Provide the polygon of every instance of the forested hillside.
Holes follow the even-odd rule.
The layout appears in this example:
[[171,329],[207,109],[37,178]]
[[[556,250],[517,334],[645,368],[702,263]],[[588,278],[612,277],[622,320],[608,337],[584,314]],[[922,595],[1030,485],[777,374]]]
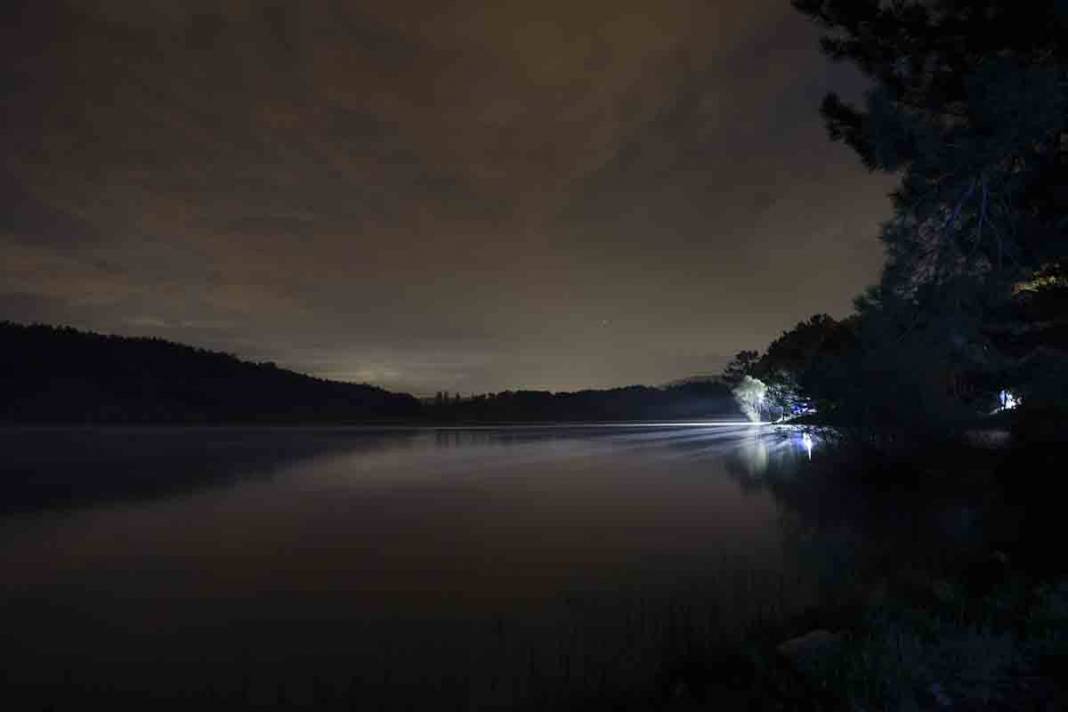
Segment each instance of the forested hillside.
[[157,339],[106,336],[64,328],[4,322],[0,324],[0,420],[45,423],[95,422],[168,423],[252,422],[355,422],[406,419],[418,415],[421,406],[413,396],[393,393],[371,386],[322,380],[265,364],[246,362],[231,355],[194,348]]

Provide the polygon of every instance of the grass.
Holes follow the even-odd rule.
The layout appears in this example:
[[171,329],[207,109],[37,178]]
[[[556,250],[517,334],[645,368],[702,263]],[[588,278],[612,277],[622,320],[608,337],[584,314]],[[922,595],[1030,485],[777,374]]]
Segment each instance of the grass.
[[811,684],[831,695],[842,708],[854,710],[899,710],[947,708],[977,710],[1063,709],[1068,702],[1068,689],[1062,686],[1068,675],[1064,662],[1068,657],[1068,582],[1034,585],[1011,579],[984,596],[976,596],[949,582],[937,582],[924,601],[917,597],[893,599],[868,607],[843,638],[843,644],[826,656],[812,661],[805,673]]
[[797,581],[770,570],[745,568],[740,562],[725,562],[722,568],[738,575],[698,578],[654,591],[640,586],[572,593],[550,614],[532,615],[521,620],[474,620],[448,630],[436,628],[409,631],[411,641],[377,639],[354,640],[348,667],[312,663],[271,666],[256,657],[224,667],[193,660],[166,668],[152,664],[39,671],[36,684],[21,674],[19,684],[4,688],[5,709],[63,712],[93,705],[113,710],[297,710],[654,710],[689,694],[694,662],[725,642],[739,646],[754,627],[784,618],[800,608]]

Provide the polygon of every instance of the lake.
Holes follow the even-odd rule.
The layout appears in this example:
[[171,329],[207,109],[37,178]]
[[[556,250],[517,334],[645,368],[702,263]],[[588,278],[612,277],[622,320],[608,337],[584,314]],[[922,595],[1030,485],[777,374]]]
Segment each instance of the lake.
[[654,675],[656,662],[682,635],[741,636],[748,624],[784,615],[811,600],[813,587],[777,500],[755,483],[770,463],[804,462],[813,456],[811,441],[788,429],[733,423],[461,428],[10,428],[1,430],[3,499],[0,511],[0,616],[7,690],[61,710],[94,699],[135,706],[153,698],[199,700],[205,705],[367,705],[383,709],[418,707],[430,698],[438,710],[539,707],[575,688],[631,682]]

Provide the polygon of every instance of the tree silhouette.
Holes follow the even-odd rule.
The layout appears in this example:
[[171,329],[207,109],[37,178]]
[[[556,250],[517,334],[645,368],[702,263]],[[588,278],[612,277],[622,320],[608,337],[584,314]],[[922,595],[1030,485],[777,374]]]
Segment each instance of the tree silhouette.
[[[897,426],[950,423],[979,408],[997,380],[1030,381],[1031,396],[1038,396],[1033,364],[1037,352],[1011,351],[1003,334],[1037,329],[1020,303],[1020,284],[1033,284],[1038,274],[1054,275],[1040,289],[1064,289],[1068,237],[1068,3],[1059,0],[1012,1],[1008,0],[794,0],[794,6],[824,26],[823,48],[833,59],[851,61],[875,82],[862,106],[850,105],[832,93],[821,106],[831,137],[849,144],[869,168],[902,176],[893,198],[895,212],[880,234],[888,259],[879,283],[858,300],[860,354],[849,364],[850,378],[867,403],[854,402],[854,417],[872,417]],[[1047,347],[1041,374],[1063,362],[1063,355],[1050,357]],[[847,387],[839,400],[858,399]]]
[[760,355],[757,351],[751,350],[743,350],[738,353],[728,362],[723,371],[722,378],[724,382],[733,387],[741,383],[747,375],[751,376],[760,359]]
[[282,369],[270,363],[247,363],[227,354],[202,350],[157,339],[116,337],[40,325],[26,326],[0,321],[0,420],[28,422],[354,422],[406,419],[420,415],[419,401],[408,395],[392,393],[373,386],[322,380]]

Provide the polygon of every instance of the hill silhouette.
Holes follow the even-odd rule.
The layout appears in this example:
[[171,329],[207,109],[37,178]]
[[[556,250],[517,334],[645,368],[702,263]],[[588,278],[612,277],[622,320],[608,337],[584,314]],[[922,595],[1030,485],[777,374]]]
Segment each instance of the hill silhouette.
[[246,362],[228,354],[205,350],[153,338],[133,338],[95,334],[68,328],[0,322],[0,421],[40,423],[114,422],[121,423],[196,423],[241,422],[254,423],[395,421],[419,416],[420,403],[411,395],[394,393],[372,386],[323,380],[262,363]]
[[324,380],[263,363],[246,362],[234,356],[157,339],[104,335],[63,327],[0,322],[0,422],[49,424],[78,423],[276,423],[487,423],[664,420],[740,417],[727,385],[707,378],[688,379],[661,387],[633,386],[612,389],[559,392],[523,390],[484,394],[462,398],[441,393],[434,400],[422,401],[408,394],[390,392],[374,386]]
[[717,381],[703,380],[689,380],[660,387],[636,385],[605,390],[585,390],[574,392],[557,392],[526,390],[508,391],[462,398],[439,397],[426,405],[427,413],[436,421],[451,422],[520,422],[673,420],[718,418],[729,419],[743,418],[727,386]]

